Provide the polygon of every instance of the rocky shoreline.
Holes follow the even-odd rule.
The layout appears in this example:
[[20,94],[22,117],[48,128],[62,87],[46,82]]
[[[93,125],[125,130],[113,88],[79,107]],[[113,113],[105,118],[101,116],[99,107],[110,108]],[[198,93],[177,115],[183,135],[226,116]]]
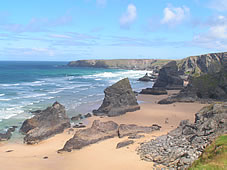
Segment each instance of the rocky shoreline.
[[[226,63],[225,57],[227,53],[217,53],[197,56],[196,61],[192,56],[179,62],[173,61],[168,62],[157,68],[153,64],[158,61],[133,60],[122,67],[129,69],[143,69],[146,65],[146,68],[159,70],[159,74],[155,83],[152,88],[143,89],[140,94],[152,95],[156,96],[161,95],[167,95],[169,90],[180,90],[180,92],[158,101],[157,104],[171,104],[176,102],[192,103],[198,101],[212,104],[202,109],[196,114],[194,123],[191,123],[187,120],[183,120],[177,128],[172,130],[165,135],[160,136],[148,142],[144,142],[137,148],[137,152],[142,160],[154,162],[156,167],[165,167],[179,169],[186,169],[201,155],[207,145],[211,143],[213,139],[222,134],[227,134],[227,124],[226,120],[227,110],[227,86]],[[57,102],[45,109],[33,112],[34,116],[24,121],[19,131],[26,136],[24,138],[24,143],[29,144],[35,144],[61,133],[68,129],[69,134],[73,133],[73,136],[65,142],[62,149],[58,148],[58,153],[69,152],[73,150],[79,150],[85,147],[108,139],[128,137],[128,139],[117,143],[116,149],[132,145],[145,134],[149,134],[160,130],[161,126],[155,123],[152,125],[147,126],[132,124],[118,123],[112,120],[108,121],[100,121],[100,118],[107,117],[113,118],[122,116],[129,112],[139,111],[140,109],[136,96],[131,87],[129,80],[125,78],[112,85],[104,90],[105,96],[101,105],[97,110],[92,110],[95,117],[90,128],[80,122],[72,127],[64,106]],[[72,66],[87,66],[109,68],[120,67],[114,63],[107,63],[115,65],[106,65],[105,61],[101,62],[96,60],[91,62],[86,61],[73,63],[69,64]],[[0,134],[0,140],[9,140],[16,127],[11,127],[6,132]],[[89,113],[88,114],[75,116],[70,119],[76,122],[85,118],[89,118],[93,115]],[[146,75],[139,80],[142,81],[150,81],[151,77]],[[218,62],[220,69],[215,68],[215,65],[210,60]],[[165,124],[168,124],[169,119],[165,117]],[[219,100],[221,103],[214,103]],[[186,80],[188,84],[183,84]],[[137,65],[143,63],[140,67]]]
[[214,139],[220,135],[227,133],[227,103],[220,104],[213,104],[206,107],[199,111],[195,116],[195,123],[191,123],[187,120],[181,121],[179,127],[173,130],[166,135],[157,138],[141,145],[137,150],[142,160],[151,161],[155,162],[157,166],[161,165],[172,168],[177,169],[187,169],[203,152],[207,145],[209,145]]

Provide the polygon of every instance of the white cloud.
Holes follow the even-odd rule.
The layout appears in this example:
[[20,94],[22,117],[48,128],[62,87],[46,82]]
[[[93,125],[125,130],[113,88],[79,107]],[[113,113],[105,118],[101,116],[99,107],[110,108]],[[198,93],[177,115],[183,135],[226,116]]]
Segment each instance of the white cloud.
[[130,26],[135,20],[137,16],[137,10],[135,5],[131,4],[129,4],[127,9],[126,13],[124,13],[120,19],[120,24],[122,28],[129,28]]
[[209,29],[209,34],[207,34],[215,38],[226,39],[227,39],[227,25],[216,25],[218,26],[214,26]]
[[211,0],[208,6],[213,9],[214,9],[218,11],[227,11],[227,0]]
[[205,48],[223,50],[227,50],[227,17],[225,16],[219,15],[221,16],[217,16],[213,19],[210,20],[214,22],[209,23],[211,24],[207,32],[199,34],[195,36],[194,37],[192,43],[195,45]]
[[173,26],[180,23],[189,16],[190,13],[190,9],[189,8],[185,6],[181,7],[174,7],[171,6],[167,7],[163,10],[164,16],[162,20],[161,19],[161,24],[167,24],[171,26]]

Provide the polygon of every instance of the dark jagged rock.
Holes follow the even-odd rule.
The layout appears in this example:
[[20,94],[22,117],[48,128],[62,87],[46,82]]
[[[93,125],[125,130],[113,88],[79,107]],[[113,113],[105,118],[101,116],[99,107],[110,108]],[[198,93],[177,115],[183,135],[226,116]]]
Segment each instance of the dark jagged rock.
[[145,137],[145,135],[141,135],[136,134],[132,135],[131,135],[127,138],[130,139],[139,139]]
[[116,147],[116,149],[117,149],[130,145],[134,143],[134,141],[132,140],[126,140],[128,141],[119,142]]
[[17,127],[18,126],[13,126],[9,128],[8,128],[6,132],[4,133],[0,133],[0,141],[5,141],[10,139],[12,135],[12,131],[13,133]]
[[87,113],[87,114],[83,116],[86,118],[92,117],[92,114],[91,113]]
[[112,121],[104,122],[99,121],[101,120],[95,120],[90,128],[79,130],[78,130],[72,138],[66,142],[63,148],[58,151],[58,153],[65,151],[71,152],[74,149],[80,149],[91,144],[93,144],[106,139],[112,138],[118,136],[118,137],[129,136],[135,136],[139,133],[150,133],[156,130],[159,130],[161,127],[157,125],[154,125],[150,127],[146,127],[134,125],[127,125],[121,124],[120,126],[116,123]]
[[165,88],[171,90],[177,89],[182,89],[183,87],[183,80],[180,78],[176,61],[171,61],[162,67],[159,72],[159,75],[153,87],[160,87]]
[[98,121],[100,120],[95,120],[93,123],[91,128],[86,129],[77,131],[75,134],[71,139],[67,141],[63,148],[64,149],[59,150],[60,152],[63,151],[67,151],[69,152],[74,149],[80,149],[88,145],[93,144],[99,141],[107,139],[112,138],[118,135],[118,124],[112,121],[104,122]]
[[137,80],[139,81],[143,81],[148,82],[146,81],[151,81],[151,79],[146,72],[145,76],[142,77]]
[[156,125],[148,126],[138,126],[134,124],[128,124],[130,125],[122,124],[119,126],[118,135],[121,138],[125,136],[130,136],[135,135],[139,133],[151,133],[156,130],[160,130],[161,126]]
[[96,116],[101,116],[106,115],[111,117],[113,116],[117,116],[127,113],[125,112],[130,112],[135,111],[140,109],[140,107],[137,102],[134,92],[133,92],[129,81],[128,78],[126,78],[121,80],[109,87],[105,89],[104,94],[105,92],[105,97],[102,104],[99,108],[98,110],[93,110],[93,114]]
[[81,119],[82,119],[82,114],[80,114],[71,118],[72,121],[77,121]]
[[192,77],[189,82],[188,86],[181,90],[178,95],[171,96],[158,102],[160,104],[170,104],[176,102],[193,102],[197,101],[206,102],[218,101],[222,100],[223,101],[227,100],[227,72],[226,72],[222,70],[221,71],[217,73],[207,74],[202,75],[198,77]]
[[87,126],[83,124],[77,124],[72,127],[74,128],[85,128]]
[[42,140],[46,139],[56,134],[63,132],[64,130],[65,129],[70,127],[70,123],[69,119],[66,114],[65,107],[57,102],[55,102],[52,106],[38,113],[33,117],[24,121],[21,128],[20,127],[20,132],[27,135],[24,138],[24,142],[28,144],[32,144],[37,143]]
[[179,127],[173,130],[166,135],[160,136],[155,139],[141,145],[139,149],[137,150],[140,155],[141,159],[148,161],[152,161],[159,164],[176,169],[187,169],[202,153],[206,146],[210,144],[214,138],[222,134],[227,133],[227,103],[223,103],[219,104],[213,104],[202,109],[196,114],[195,121],[194,123],[189,123],[189,121],[185,120],[180,123]]
[[139,93],[142,94],[157,95],[166,95],[167,94],[167,90],[165,88],[157,87],[152,87],[154,88],[150,88],[142,89],[143,90]]

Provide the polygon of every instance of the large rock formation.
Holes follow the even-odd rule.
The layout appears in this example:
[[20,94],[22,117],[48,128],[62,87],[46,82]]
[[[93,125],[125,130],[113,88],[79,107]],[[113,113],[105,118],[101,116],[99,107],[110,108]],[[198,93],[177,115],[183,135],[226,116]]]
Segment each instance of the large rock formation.
[[26,135],[24,138],[24,142],[28,144],[33,144],[50,137],[56,134],[63,132],[64,130],[65,129],[70,127],[70,123],[69,119],[66,114],[65,107],[57,102],[55,102],[52,106],[47,108],[47,109],[37,112],[35,116],[31,118],[24,121],[21,128],[20,127],[20,132],[21,132]]
[[69,152],[73,150],[74,149],[80,149],[88,145],[93,144],[106,139],[112,138],[118,135],[118,124],[112,121],[104,122],[98,121],[100,120],[95,120],[93,123],[91,128],[86,129],[77,131],[73,137],[69,140],[66,143],[62,149],[58,151],[67,151]]
[[220,71],[221,67],[223,64],[225,58],[227,58],[227,52],[223,52],[225,53],[215,53],[207,54],[196,56],[191,56],[181,60],[178,64],[179,70],[181,73],[182,74],[188,75],[199,76],[202,74],[211,73],[215,73]]
[[176,169],[186,169],[200,156],[207,145],[211,143],[213,139],[222,134],[227,133],[227,103],[220,104],[214,104],[206,107],[202,109],[196,114],[195,123],[189,123],[189,121],[182,121],[178,128],[170,132],[166,135],[158,137],[155,139],[141,145],[137,152],[140,154],[141,159],[148,161],[152,161],[159,164]]
[[140,107],[137,102],[134,92],[133,92],[129,81],[128,78],[126,78],[121,80],[109,87],[105,89],[104,94],[105,92],[105,97],[102,104],[98,110],[93,110],[93,114],[97,116],[105,115],[110,116],[118,116],[127,112],[130,112],[135,111],[140,109]]
[[153,125],[148,127],[133,125],[134,124],[128,125],[123,124],[119,125],[113,121],[103,122],[99,121],[101,120],[95,120],[92,125],[91,128],[86,129],[77,131],[73,137],[69,140],[66,143],[63,148],[64,149],[59,150],[59,152],[63,151],[67,151],[69,152],[73,150],[74,149],[80,149],[91,144],[93,144],[106,139],[112,138],[118,136],[118,137],[129,136],[135,136],[139,133],[151,133],[156,130],[160,130],[161,127],[157,125]]
[[170,60],[163,60],[145,59],[116,59],[114,60],[84,60],[72,61],[68,63],[68,66],[73,67],[86,67],[105,68],[109,68],[122,69],[126,69],[143,70],[149,70],[158,69],[164,64],[168,62]]
[[198,77],[192,77],[189,82],[188,86],[181,90],[180,93],[174,96],[170,96],[169,98],[165,99],[162,100],[157,103],[162,104],[170,104],[176,102],[190,102],[199,101],[208,102],[214,100],[218,100],[216,101],[223,100],[227,100],[227,73],[223,68],[220,72],[216,73],[214,73],[204,74]]
[[176,61],[171,61],[162,67],[159,72],[159,75],[153,87],[162,87],[168,89],[182,89],[183,85],[183,80],[180,78]]

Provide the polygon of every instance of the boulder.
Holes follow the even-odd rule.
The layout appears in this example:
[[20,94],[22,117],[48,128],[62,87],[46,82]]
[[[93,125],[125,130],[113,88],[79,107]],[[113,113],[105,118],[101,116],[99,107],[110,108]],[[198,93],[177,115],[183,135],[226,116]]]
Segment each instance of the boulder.
[[86,118],[92,117],[92,114],[91,113],[87,113],[87,114],[83,116]]
[[4,133],[0,133],[0,141],[5,141],[10,139],[12,135],[12,131],[13,133],[17,127],[18,126],[13,126],[9,128],[8,128],[6,132]]
[[111,117],[116,116],[117,116],[127,113],[125,112],[130,112],[135,111],[140,109],[140,106],[138,105],[136,97],[132,89],[128,78],[126,78],[121,80],[109,87],[108,87],[104,90],[105,96],[105,97],[102,104],[99,108],[98,110],[93,110],[93,114],[96,116],[102,116],[106,115]]
[[166,135],[160,136],[155,139],[145,143],[141,144],[138,150],[137,150],[140,155],[141,159],[148,161],[152,161],[163,166],[163,165],[169,168],[180,169],[187,169],[202,153],[206,147],[208,145],[217,137],[222,134],[227,134],[227,101],[226,103],[214,104],[207,106],[203,108],[196,114],[194,123],[190,123],[188,120],[181,121],[179,126],[175,129],[171,131]]
[[127,138],[130,139],[139,139],[145,137],[145,135],[141,135],[136,134],[132,135],[131,135]]
[[150,88],[142,89],[143,90],[139,93],[142,94],[157,95],[166,95],[167,94],[167,90],[165,88],[157,87],[152,87],[154,88]]
[[145,76],[142,77],[137,80],[139,81],[143,81],[148,82],[146,81],[151,81],[151,79],[146,72]]
[[71,118],[72,121],[77,121],[82,119],[82,117],[83,119],[82,114],[80,114]]
[[48,138],[56,134],[63,132],[64,130],[65,129],[70,127],[70,121],[66,114],[65,107],[56,101],[52,106],[45,109],[46,110],[39,111],[36,115],[31,118],[24,121],[20,129],[20,132],[26,135],[24,138],[24,142],[28,144],[32,144],[40,142],[40,141]]
[[119,142],[116,147],[116,149],[117,149],[130,145],[134,143],[134,141],[132,140],[126,140],[128,141]]
[[[157,125],[154,125],[150,127],[146,127],[134,125],[129,125],[121,124],[120,126],[116,123],[112,121],[104,122],[99,121],[101,120],[94,120],[92,125],[90,128],[78,130],[73,137],[66,142],[63,148],[58,151],[58,153],[65,151],[71,152],[74,149],[80,149],[91,144],[93,144],[103,140],[115,137],[132,136],[136,137],[133,139],[136,139],[137,134],[140,133],[150,133],[156,130],[159,130],[161,127]],[[138,138],[143,137],[138,135]]]
[[176,62],[177,61],[171,61],[162,67],[159,72],[159,75],[153,87],[162,87],[171,90],[178,90],[183,88],[183,81],[180,77],[178,72],[178,68]]
[[119,126],[118,135],[121,138],[125,136],[130,136],[135,135],[139,133],[151,133],[156,130],[160,130],[161,126],[156,125],[148,126],[138,126],[134,124],[128,124],[130,125],[122,124]]
[[73,150],[74,149],[80,149],[88,145],[96,143],[96,142],[111,138],[112,138],[118,135],[118,124],[112,121],[104,122],[99,121],[101,120],[95,120],[92,125],[91,128],[86,129],[77,131],[73,137],[69,140],[66,143],[63,148],[64,149],[59,150],[59,152],[63,151],[67,151],[69,152]]

